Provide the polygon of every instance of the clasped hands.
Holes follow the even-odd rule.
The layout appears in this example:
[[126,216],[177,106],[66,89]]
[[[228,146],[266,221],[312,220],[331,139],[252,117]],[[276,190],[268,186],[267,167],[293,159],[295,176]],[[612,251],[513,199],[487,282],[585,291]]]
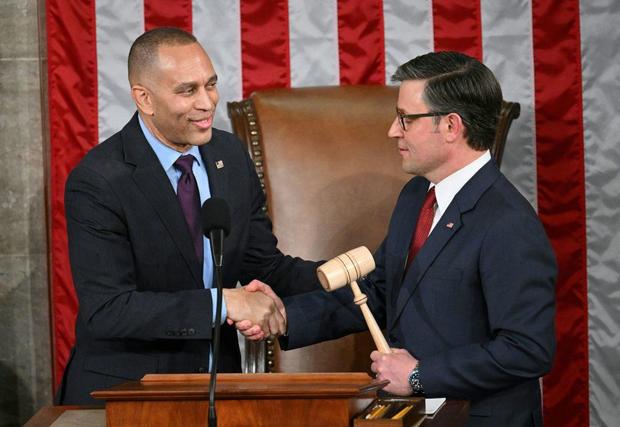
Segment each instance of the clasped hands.
[[282,335],[286,333],[286,313],[282,301],[268,285],[257,280],[254,280],[247,285],[241,288],[222,290],[227,312],[227,324],[234,325],[247,338],[254,341],[261,340],[269,336]]
[[[284,335],[286,331],[286,313],[285,308],[281,300],[269,286],[257,280],[254,280],[247,285],[241,288],[223,290],[227,309],[227,322],[235,327],[247,338],[254,341],[263,339],[268,336]],[[371,369],[376,375],[377,379],[391,381],[383,390],[399,395],[410,395],[412,391],[408,381],[408,375],[419,361],[406,350],[393,348],[391,353],[385,354],[373,350],[370,356],[372,361]]]

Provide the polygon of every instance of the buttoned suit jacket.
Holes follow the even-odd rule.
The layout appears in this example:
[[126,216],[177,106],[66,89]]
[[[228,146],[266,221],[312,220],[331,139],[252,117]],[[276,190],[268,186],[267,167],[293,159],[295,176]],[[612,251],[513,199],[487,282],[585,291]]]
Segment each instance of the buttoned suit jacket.
[[[137,380],[147,373],[208,372],[210,347],[213,329],[211,292],[204,289],[201,265],[194,251],[191,237],[174,190],[160,162],[141,131],[136,114],[122,130],[90,151],[71,173],[67,181],[65,200],[71,267],[79,304],[76,326],[76,342],[66,369],[57,401],[67,404],[93,403],[88,393],[129,380]],[[229,133],[214,129],[211,142],[199,148],[206,168],[212,197],[224,198],[230,209],[232,226],[224,245],[223,286],[229,288],[256,278],[272,285],[276,292],[285,295],[317,288],[315,264],[283,255],[277,248],[277,241],[271,231],[271,223],[264,211],[264,196],[254,167],[242,143]],[[219,372],[240,372],[240,354],[235,329],[224,323],[222,327]]]
[[[471,400],[469,425],[517,426],[541,424],[539,377],[550,369],[555,349],[554,322],[554,290],[556,274],[555,258],[543,228],[531,206],[499,171],[491,160],[471,178],[453,199],[405,273],[405,264],[411,237],[430,182],[421,177],[414,177],[402,190],[391,219],[387,235],[375,255],[376,269],[360,285],[369,298],[369,304],[380,325],[386,329],[391,347],[404,348],[420,361],[420,379],[427,396]],[[280,343],[286,348],[294,348],[367,329],[348,287],[329,294],[321,291],[284,299],[288,320],[288,336]]]

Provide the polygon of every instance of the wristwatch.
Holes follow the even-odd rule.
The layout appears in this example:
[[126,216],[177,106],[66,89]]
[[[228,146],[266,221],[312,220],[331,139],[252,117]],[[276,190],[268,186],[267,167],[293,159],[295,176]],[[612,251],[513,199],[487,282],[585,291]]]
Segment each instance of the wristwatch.
[[418,362],[409,375],[408,382],[414,394],[424,394],[424,390],[422,385],[420,381],[419,373],[420,367],[420,362]]

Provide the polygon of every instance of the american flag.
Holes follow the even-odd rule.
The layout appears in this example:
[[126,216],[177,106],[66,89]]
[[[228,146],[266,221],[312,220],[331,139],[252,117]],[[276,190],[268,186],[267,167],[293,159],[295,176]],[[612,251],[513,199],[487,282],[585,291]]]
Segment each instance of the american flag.
[[120,129],[134,111],[126,75],[126,56],[131,42],[146,29],[173,25],[193,32],[210,54],[218,75],[221,98],[215,127],[230,129],[224,103],[246,97],[254,90],[271,87],[365,84],[390,84],[390,76],[401,62],[431,50],[459,50],[483,60],[497,75],[503,87],[505,99],[521,103],[521,116],[512,126],[503,161],[503,171],[537,209],[555,249],[560,269],[557,291],[557,323],[558,351],[552,372],[543,379],[545,423],[551,426],[617,425],[620,415],[620,345],[620,258],[620,181],[618,175],[620,148],[616,140],[620,126],[620,2],[612,0],[318,0],[84,0],[76,1],[46,0],[47,15],[51,182],[50,188],[52,253],[51,291],[53,326],[54,379],[59,382],[72,344],[77,304],[68,263],[63,194],[67,174],[88,149]]

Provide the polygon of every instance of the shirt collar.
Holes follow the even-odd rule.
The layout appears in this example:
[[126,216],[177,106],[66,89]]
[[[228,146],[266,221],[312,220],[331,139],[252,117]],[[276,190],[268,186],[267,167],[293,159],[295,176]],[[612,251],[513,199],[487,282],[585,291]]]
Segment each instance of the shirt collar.
[[[482,155],[472,162],[445,178],[435,185],[435,192],[437,203],[437,211],[445,212],[452,200],[461,189],[491,158],[490,151],[486,150]],[[430,184],[429,189],[434,185]]]
[[198,146],[193,146],[186,152],[182,154],[168,146],[164,144],[153,135],[145,124],[140,115],[138,115],[138,118],[141,129],[147,141],[155,153],[164,170],[168,171],[172,168],[175,161],[182,155],[188,155],[190,154],[194,156],[199,166],[202,160]]

